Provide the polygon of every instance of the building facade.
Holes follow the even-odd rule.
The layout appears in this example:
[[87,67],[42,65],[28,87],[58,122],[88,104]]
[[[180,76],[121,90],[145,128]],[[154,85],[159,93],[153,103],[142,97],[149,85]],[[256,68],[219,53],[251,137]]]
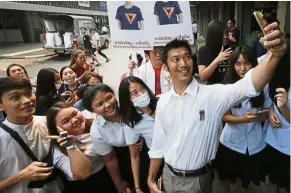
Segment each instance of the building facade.
[[250,46],[251,41],[257,36],[256,32],[260,30],[258,25],[255,19],[252,14],[257,10],[266,13],[270,14],[278,19],[280,23],[280,28],[286,33],[290,33],[290,1],[246,1],[242,2],[236,1],[231,2],[229,1],[206,2],[200,1],[191,1],[190,5],[192,21],[197,21],[198,27],[198,32],[203,39],[206,35],[207,24],[213,20],[218,20],[223,21],[226,27],[229,19],[234,18],[236,21],[236,26],[240,29],[241,33],[241,43],[245,44]]
[[106,1],[0,1],[0,44],[14,43],[27,42],[40,42],[41,40],[40,36],[44,33],[43,25],[42,16],[48,14],[55,14],[78,15],[93,17],[97,27],[100,29],[103,25],[108,25],[107,6]]

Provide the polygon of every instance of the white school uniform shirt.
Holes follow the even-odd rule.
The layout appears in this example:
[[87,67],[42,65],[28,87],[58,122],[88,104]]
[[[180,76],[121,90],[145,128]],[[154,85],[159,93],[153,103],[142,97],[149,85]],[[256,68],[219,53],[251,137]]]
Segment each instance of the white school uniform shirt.
[[195,23],[193,23],[192,26],[192,31],[193,33],[197,33],[198,29],[198,25]]
[[[133,70],[133,75],[142,79],[145,83],[150,89],[154,94],[155,92],[155,72],[153,67],[150,61],[148,61],[148,62]],[[162,67],[160,77],[161,88],[161,92],[164,93],[168,91],[172,88],[172,80],[171,80],[169,72],[165,71]],[[128,72],[127,76],[129,76],[131,74]]]
[[[274,110],[276,114],[279,118],[282,124],[282,127],[280,128],[273,128],[270,123],[268,119],[265,124],[266,132],[266,136],[265,140],[267,144],[268,144],[280,152],[290,156],[290,124],[280,112],[276,105],[273,102],[274,106]],[[290,89],[289,87],[288,93],[288,97],[287,106],[290,111],[290,106],[291,96]],[[269,100],[271,101],[270,97]]]
[[184,170],[193,170],[198,169],[204,166],[211,160],[215,158],[217,148],[218,130],[223,115],[225,111],[247,99],[258,95],[260,93],[255,90],[251,77],[252,70],[246,74],[244,78],[234,84],[224,85],[219,84],[209,85],[205,85],[199,84],[194,78],[181,96],[177,94],[173,88],[170,92],[162,94],[158,102],[156,111],[155,124],[152,146],[149,152],[150,158],[164,158],[166,163],[177,169]]
[[[0,129],[0,181],[8,178],[18,173],[29,165],[33,162],[25,152],[18,142],[11,137],[10,134],[1,128]],[[10,122],[6,119],[3,123],[18,133],[19,135],[40,161],[47,156],[49,149],[50,144],[50,140],[45,138],[48,134],[46,123],[46,117],[42,116],[33,116],[33,121],[28,125],[17,125]],[[60,187],[58,187],[56,181],[46,184],[43,188],[37,189],[29,189],[27,188],[29,181],[23,181],[8,188],[1,192],[4,193],[50,193],[52,192],[57,193],[61,193]]]
[[97,117],[93,122],[90,133],[91,133],[91,138],[93,146],[94,149],[96,153],[103,156],[108,154],[112,152],[114,147],[123,147],[127,146],[125,138],[124,129],[124,127],[128,127],[127,125],[120,123],[113,122],[105,120],[102,116],[97,116]]
[[[249,155],[253,155],[261,151],[266,147],[265,138],[265,133],[261,121],[256,121],[256,120],[250,123],[233,124],[227,123],[223,129],[222,133],[220,137],[220,142],[225,146],[234,151],[238,152],[245,155],[248,148]],[[253,112],[255,113],[259,110],[251,107],[250,99],[242,102],[240,108],[236,107],[232,107],[231,110],[233,116],[241,117],[245,115],[246,112]],[[268,86],[265,86],[264,91],[265,97],[268,91]],[[270,104],[263,107],[266,108],[270,108]]]
[[139,139],[141,135],[145,140],[146,144],[148,148],[151,148],[153,133],[154,128],[154,124],[155,120],[150,116],[146,114],[142,114],[142,120],[132,128],[130,127],[124,127],[125,137],[127,145],[132,145],[136,143]]
[[[100,44],[100,38],[98,33],[96,31],[95,34],[92,34],[92,37],[91,37],[94,44],[92,44],[92,46],[93,48],[99,48]],[[99,40],[98,45],[97,44],[97,40],[98,42]],[[97,46],[97,47],[95,46],[97,45]]]
[[[96,153],[93,148],[90,133],[86,134],[84,134],[76,136],[76,145],[90,160],[92,164],[92,174],[94,174],[100,171],[104,166],[104,162],[101,156]],[[71,170],[70,161],[69,157],[61,152],[58,148],[54,148],[53,161],[54,159],[54,166],[58,168],[63,171],[66,175],[67,179],[71,181],[74,181],[72,172]]]

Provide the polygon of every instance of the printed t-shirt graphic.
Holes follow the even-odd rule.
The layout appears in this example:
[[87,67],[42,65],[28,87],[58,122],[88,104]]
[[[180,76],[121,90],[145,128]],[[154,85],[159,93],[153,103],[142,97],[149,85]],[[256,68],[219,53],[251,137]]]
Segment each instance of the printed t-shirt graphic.
[[165,2],[161,1],[157,1],[155,4],[154,11],[154,15],[159,16],[160,18],[160,25],[175,24],[179,23],[178,22],[177,17],[178,14],[182,13],[178,2],[176,1],[169,1]]
[[121,7],[118,7],[115,19],[119,20],[121,23],[121,29],[124,30],[139,30],[139,22],[143,20],[144,20],[141,12],[139,8],[135,6],[132,6],[132,7],[128,9],[123,6],[119,6]]

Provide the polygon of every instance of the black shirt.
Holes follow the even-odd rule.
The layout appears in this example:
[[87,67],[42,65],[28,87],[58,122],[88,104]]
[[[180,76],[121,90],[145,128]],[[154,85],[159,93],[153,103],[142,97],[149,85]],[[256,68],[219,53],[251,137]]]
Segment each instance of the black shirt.
[[84,49],[92,49],[92,45],[90,41],[91,39],[91,37],[90,36],[85,34],[83,37],[84,47]]
[[58,102],[65,102],[65,100],[61,98],[61,97],[57,95],[54,96],[48,95],[44,96],[37,96],[36,98],[36,102],[35,115],[42,116],[46,116],[47,109],[48,111],[52,106]]
[[235,40],[236,38],[236,42],[232,42],[228,39],[227,38],[226,44],[232,48],[233,51],[239,44],[240,38],[239,40],[240,36],[240,30],[236,27],[232,29],[227,29],[227,34],[228,36],[232,36]]
[[[228,66],[227,62],[221,62],[223,63],[219,63],[216,69],[210,78],[207,81],[208,86],[209,84],[222,83],[224,76],[227,71]],[[201,47],[200,46],[198,53],[198,59],[197,64],[200,65],[204,65],[208,67],[218,55],[219,54],[218,52],[216,56],[209,56],[209,51],[208,53],[205,45]]]

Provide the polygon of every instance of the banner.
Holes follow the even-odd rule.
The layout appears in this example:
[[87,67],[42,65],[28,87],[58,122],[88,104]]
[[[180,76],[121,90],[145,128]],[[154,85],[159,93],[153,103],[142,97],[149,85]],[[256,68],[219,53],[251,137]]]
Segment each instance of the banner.
[[189,42],[193,42],[193,37],[190,13],[189,1],[116,1],[107,1],[108,14],[113,48],[129,48],[149,50],[154,46],[163,46],[170,41],[176,38],[189,40]]
[[90,7],[90,1],[78,1],[78,5],[82,7]]

